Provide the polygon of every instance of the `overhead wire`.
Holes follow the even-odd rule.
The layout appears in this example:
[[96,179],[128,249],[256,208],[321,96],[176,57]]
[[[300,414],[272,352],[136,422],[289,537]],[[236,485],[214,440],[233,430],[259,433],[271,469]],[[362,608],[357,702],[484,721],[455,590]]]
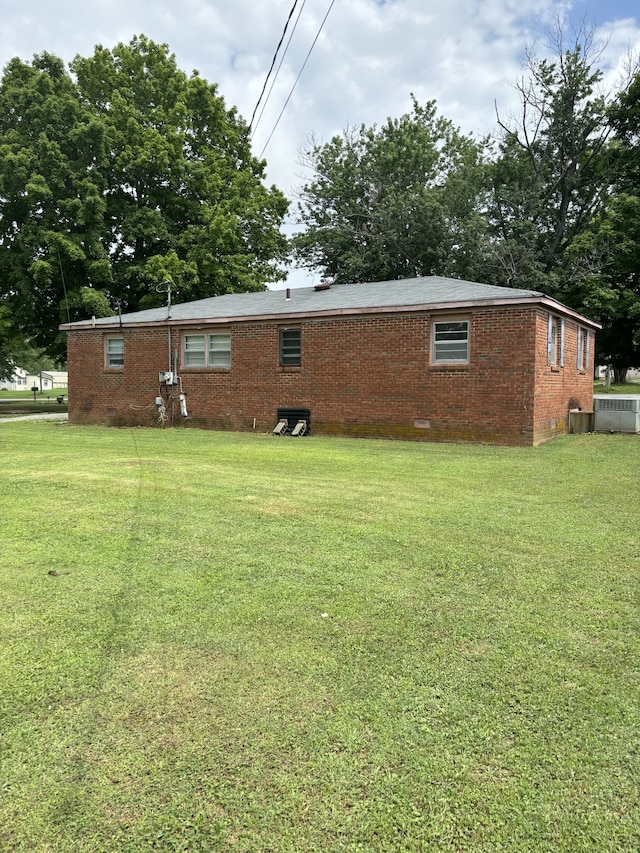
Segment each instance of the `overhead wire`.
[[274,134],[290,100],[318,39],[336,0],[331,0],[329,7],[322,21],[314,39],[297,76],[274,125],[260,154],[258,160],[262,158]]
[[272,92],[285,58],[289,47],[296,30],[307,0],[303,0],[288,40],[280,59],[277,69],[272,79],[270,87],[254,126],[253,127],[253,131],[255,132],[260,123],[266,107],[269,101]]
[[269,79],[274,67],[279,52],[285,37],[288,27],[297,5],[298,0],[294,0],[293,4],[286,22],[279,42],[276,48],[271,64],[270,68],[267,74],[259,97],[256,103],[249,125],[249,134],[252,131],[253,123],[256,113],[266,89]]

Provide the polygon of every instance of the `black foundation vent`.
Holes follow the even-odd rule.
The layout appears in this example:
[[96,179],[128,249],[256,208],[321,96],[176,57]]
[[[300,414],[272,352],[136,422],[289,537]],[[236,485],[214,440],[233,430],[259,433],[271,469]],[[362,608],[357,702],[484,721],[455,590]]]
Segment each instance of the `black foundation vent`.
[[279,407],[277,410],[277,421],[287,420],[287,433],[292,434],[301,420],[305,422],[305,430],[299,434],[309,435],[311,432],[311,416],[310,409],[304,408]]

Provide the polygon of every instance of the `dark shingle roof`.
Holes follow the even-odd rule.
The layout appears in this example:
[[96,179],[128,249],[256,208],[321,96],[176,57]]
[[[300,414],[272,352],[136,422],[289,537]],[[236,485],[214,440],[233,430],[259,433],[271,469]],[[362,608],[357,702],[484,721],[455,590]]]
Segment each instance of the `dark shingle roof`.
[[[170,318],[174,321],[185,321],[238,319],[347,312],[362,310],[408,309],[415,307],[443,306],[461,304],[528,300],[543,297],[542,292],[502,287],[436,276],[409,279],[378,282],[296,288],[223,295],[170,306]],[[121,315],[122,325],[165,322],[167,318],[167,306]],[[91,325],[113,325],[116,318],[110,317],[62,325],[62,328]]]

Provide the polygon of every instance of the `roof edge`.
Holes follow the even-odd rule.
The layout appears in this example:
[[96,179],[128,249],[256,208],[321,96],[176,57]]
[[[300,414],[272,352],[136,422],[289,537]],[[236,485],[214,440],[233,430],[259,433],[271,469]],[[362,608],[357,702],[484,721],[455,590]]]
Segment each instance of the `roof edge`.
[[364,316],[380,314],[393,314],[410,312],[425,313],[447,310],[456,311],[487,307],[515,307],[523,305],[541,304],[557,312],[573,318],[595,329],[602,329],[601,325],[550,297],[538,296],[423,303],[413,305],[401,304],[389,306],[365,307],[279,313],[227,316],[220,318],[189,318],[181,319],[168,317],[161,320],[127,322],[118,317],[114,317],[112,322],[102,322],[98,324],[93,320],[62,324],[58,328],[64,332],[92,330],[117,330],[127,328],[138,328],[163,327],[168,325],[186,327],[269,321],[287,322],[293,320],[298,322],[305,319],[351,316]]
[[551,297],[544,296],[538,301],[542,304],[560,313],[578,320],[584,325],[588,325],[595,329],[602,329],[602,325],[596,321],[592,320],[579,312],[572,309],[556,300]]

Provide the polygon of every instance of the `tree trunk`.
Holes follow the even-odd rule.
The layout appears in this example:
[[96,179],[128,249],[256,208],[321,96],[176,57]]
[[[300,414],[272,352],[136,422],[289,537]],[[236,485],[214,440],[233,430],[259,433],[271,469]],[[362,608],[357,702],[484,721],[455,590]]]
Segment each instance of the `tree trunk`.
[[628,370],[628,368],[622,368],[614,367],[613,370],[614,376],[614,380],[616,384],[623,384],[626,382],[626,378]]

